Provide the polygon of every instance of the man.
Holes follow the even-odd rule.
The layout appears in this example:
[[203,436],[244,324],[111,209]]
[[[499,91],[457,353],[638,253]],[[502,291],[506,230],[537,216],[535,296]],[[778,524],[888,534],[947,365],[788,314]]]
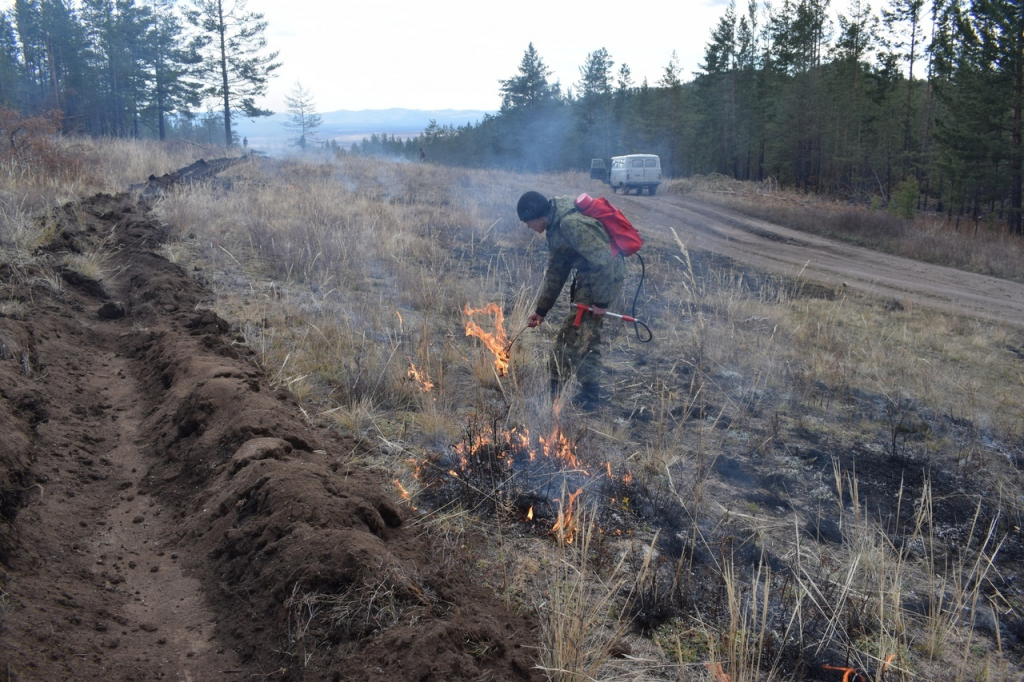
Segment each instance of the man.
[[518,216],[530,229],[546,237],[549,252],[543,286],[527,323],[528,327],[538,327],[555,303],[571,271],[576,270],[573,289],[574,301],[592,306],[592,312],[584,315],[579,326],[575,326],[576,309],[572,308],[558,333],[549,364],[552,393],[556,393],[564,380],[575,374],[580,386],[577,402],[585,409],[594,409],[601,403],[601,329],[606,310],[622,289],[625,276],[624,258],[612,253],[608,233],[600,222],[584,215],[577,210],[571,197],[559,197],[549,200],[538,192],[528,191],[521,196],[517,205]]

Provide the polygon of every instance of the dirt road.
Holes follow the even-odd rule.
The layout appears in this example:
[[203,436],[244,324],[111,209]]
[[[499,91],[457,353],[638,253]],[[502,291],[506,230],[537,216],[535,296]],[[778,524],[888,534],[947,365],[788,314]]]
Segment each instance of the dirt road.
[[1024,327],[1024,285],[1009,281],[899,257],[797,231],[693,199],[677,196],[619,196],[613,199],[649,238],[672,240],[670,227],[675,229],[689,249],[705,250],[766,271],[795,276],[833,286],[844,286],[880,297],[915,303],[953,313]]

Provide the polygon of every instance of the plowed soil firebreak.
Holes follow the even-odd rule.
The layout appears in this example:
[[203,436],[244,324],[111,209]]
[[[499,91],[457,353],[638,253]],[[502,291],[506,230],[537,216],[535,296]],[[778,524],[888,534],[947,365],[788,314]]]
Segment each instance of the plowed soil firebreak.
[[[8,304],[0,323],[0,674],[11,680],[277,679],[386,680],[541,679],[535,668],[536,625],[510,613],[471,573],[419,529],[407,528],[408,511],[391,499],[381,476],[347,464],[363,445],[338,434],[307,426],[293,394],[270,386],[247,349],[231,336],[228,323],[198,305],[213,295],[155,252],[165,234],[147,207],[144,191],[116,196],[99,195],[58,210],[59,235],[31,265],[0,264],[0,295]],[[63,254],[101,247],[111,253],[102,283],[60,266]],[[189,170],[149,181],[153,191],[196,174]]]

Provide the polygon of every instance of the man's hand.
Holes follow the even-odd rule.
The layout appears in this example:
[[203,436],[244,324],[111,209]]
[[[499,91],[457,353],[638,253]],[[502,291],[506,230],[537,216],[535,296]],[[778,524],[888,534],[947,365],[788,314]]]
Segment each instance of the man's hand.
[[591,306],[590,311],[593,316],[597,318],[603,317],[606,313],[607,309],[595,306]]
[[527,322],[527,328],[533,328],[538,326],[544,321],[544,317],[540,315],[535,312],[530,315]]

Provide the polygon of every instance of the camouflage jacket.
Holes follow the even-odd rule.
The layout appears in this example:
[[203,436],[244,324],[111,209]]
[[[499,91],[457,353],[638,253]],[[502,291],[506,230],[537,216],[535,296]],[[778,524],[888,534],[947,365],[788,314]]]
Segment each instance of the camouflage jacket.
[[621,287],[621,276],[619,272],[621,256],[612,255],[609,236],[603,225],[595,219],[585,216],[577,210],[572,197],[557,197],[552,200],[552,209],[548,216],[546,235],[549,254],[543,286],[535,305],[537,314],[544,316],[555,303],[571,271],[575,268],[579,277],[588,279],[594,301],[583,301],[606,309]]

